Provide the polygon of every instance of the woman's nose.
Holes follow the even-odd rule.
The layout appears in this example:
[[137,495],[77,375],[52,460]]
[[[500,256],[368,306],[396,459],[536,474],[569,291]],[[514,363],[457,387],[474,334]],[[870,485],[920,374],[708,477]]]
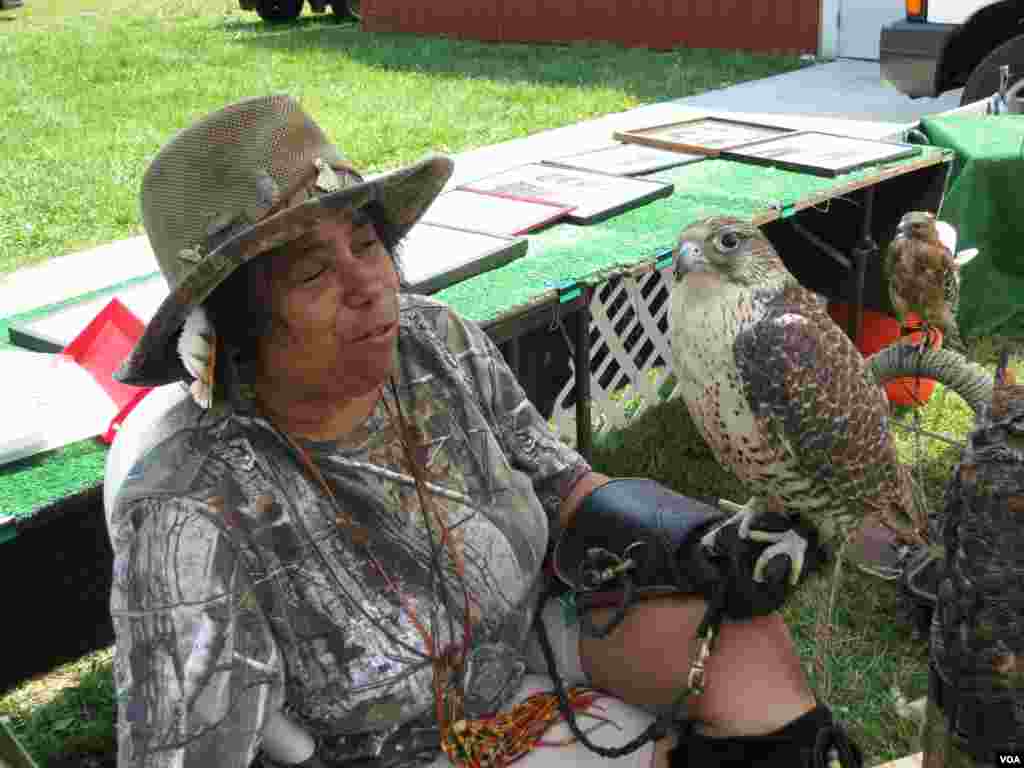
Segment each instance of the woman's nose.
[[345,261],[345,266],[342,272],[342,278],[343,300],[346,306],[357,308],[373,302],[383,292],[383,277],[380,273],[380,264],[349,257]]

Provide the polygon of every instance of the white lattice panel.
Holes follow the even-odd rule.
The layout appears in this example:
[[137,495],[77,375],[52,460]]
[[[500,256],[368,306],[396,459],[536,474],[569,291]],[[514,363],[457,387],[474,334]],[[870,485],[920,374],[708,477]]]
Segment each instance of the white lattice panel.
[[[623,427],[646,408],[659,402],[658,389],[672,368],[668,332],[669,288],[671,284],[670,267],[664,269],[613,278],[596,289],[591,302],[590,364],[593,432],[597,433],[603,430]],[[576,438],[576,423],[574,383],[575,375],[574,360],[570,357],[573,374],[556,399],[552,419],[560,435],[574,443]]]

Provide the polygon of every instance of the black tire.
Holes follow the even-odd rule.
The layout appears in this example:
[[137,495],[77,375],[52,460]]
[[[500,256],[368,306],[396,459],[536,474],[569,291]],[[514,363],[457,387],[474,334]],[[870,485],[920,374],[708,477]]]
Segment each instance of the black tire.
[[333,0],[330,4],[334,17],[341,21],[350,20],[354,18],[350,11],[348,2],[345,0]]
[[293,21],[299,17],[303,8],[304,0],[262,0],[257,10],[260,17],[265,21],[271,23],[277,23]]
[[1003,43],[990,52],[972,71],[964,88],[961,99],[962,106],[991,96],[999,90],[999,68],[1003,65],[1010,65],[1010,81],[1011,85],[1024,75],[1024,35],[1019,35]]

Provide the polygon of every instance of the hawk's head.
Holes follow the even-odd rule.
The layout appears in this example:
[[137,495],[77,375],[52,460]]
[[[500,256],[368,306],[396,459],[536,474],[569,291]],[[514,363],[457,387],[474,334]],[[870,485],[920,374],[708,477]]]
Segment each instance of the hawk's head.
[[681,233],[677,246],[673,253],[675,281],[680,281],[688,275],[701,276],[712,280],[749,285],[757,285],[769,280],[786,276],[788,271],[771,244],[755,225],[734,218],[721,217],[708,219],[690,226]]

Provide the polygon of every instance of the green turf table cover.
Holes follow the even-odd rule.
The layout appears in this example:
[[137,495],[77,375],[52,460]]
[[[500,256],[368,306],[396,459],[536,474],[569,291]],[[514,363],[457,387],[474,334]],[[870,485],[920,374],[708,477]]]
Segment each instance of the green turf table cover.
[[[673,194],[599,223],[585,226],[561,224],[531,236],[528,255],[501,268],[464,281],[435,295],[465,316],[484,324],[516,313],[557,291],[567,298],[581,284],[594,285],[625,270],[666,257],[683,227],[708,216],[729,215],[748,220],[786,216],[807,201],[838,194],[856,182],[868,183],[881,172],[878,166],[830,178],[718,159],[710,159],[648,176],[675,184]],[[67,496],[101,482],[107,448],[95,439],[0,467],[0,514],[24,519]],[[884,167],[909,167],[932,155],[946,155],[945,150],[923,146],[921,155],[892,163]],[[7,338],[6,325],[12,321],[28,319],[28,314],[0,321],[0,334]],[[59,308],[53,307],[31,312],[34,317]],[[5,537],[0,527],[0,543]]]
[[999,335],[1024,336],[1024,163],[1024,116],[947,115],[922,120],[922,127],[932,145],[953,149],[957,153],[940,216],[958,229],[958,249],[977,247],[980,254],[963,269],[958,321],[963,336]]

